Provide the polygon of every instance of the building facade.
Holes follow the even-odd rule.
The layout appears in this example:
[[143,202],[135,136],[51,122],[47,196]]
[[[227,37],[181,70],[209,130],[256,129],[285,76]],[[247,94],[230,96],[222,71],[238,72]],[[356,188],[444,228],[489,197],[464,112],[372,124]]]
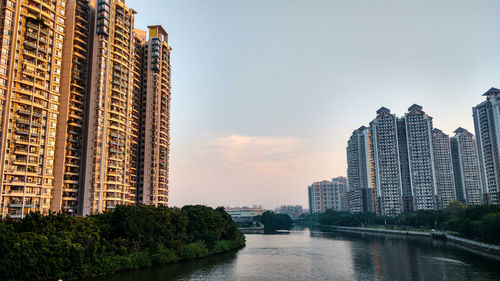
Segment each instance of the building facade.
[[374,176],[376,200],[376,207],[377,213],[384,215],[396,215],[402,212],[403,208],[402,195],[402,185],[397,128],[397,119],[395,115],[390,113],[389,109],[383,107],[376,111],[378,116],[370,123],[370,132],[372,148],[372,156],[374,163]]
[[479,162],[481,184],[484,197],[484,201],[488,204],[499,204],[500,190],[500,149],[499,145],[500,137],[500,89],[492,88],[482,95],[486,97],[485,101],[473,108],[473,114]]
[[286,214],[293,218],[294,218],[298,217],[304,213],[303,207],[300,205],[281,205],[280,207],[275,209],[275,213],[282,214]]
[[432,210],[437,208],[437,189],[435,177],[434,159],[432,141],[432,118],[423,111],[421,106],[415,104],[410,107],[405,115],[405,123],[408,157],[408,163],[410,175],[411,193],[413,206],[412,210]]
[[347,149],[347,168],[348,190],[348,210],[352,212],[373,212],[375,199],[374,188],[373,162],[372,158],[370,134],[369,128],[363,126],[354,131],[348,142]]
[[56,212],[61,211],[74,215],[80,211],[79,198],[83,178],[81,173],[85,168],[84,156],[85,148],[84,135],[85,131],[88,93],[90,80],[92,49],[92,36],[95,2],[87,1],[67,1],[66,10],[66,21],[65,38],[63,46],[63,52],[61,82],[61,92],[66,94],[61,94],[57,127],[54,172],[54,184],[53,199],[51,205],[51,210]]
[[36,1],[6,0],[0,7],[2,33],[0,67],[0,163],[0,216],[5,217],[20,218],[30,212],[48,213],[50,209],[54,184],[54,164],[57,121],[59,115],[63,44],[65,33],[65,9],[66,1]]
[[397,118],[397,129],[398,141],[399,161],[400,165],[401,181],[403,208],[403,212],[409,212],[413,211],[413,198],[412,194],[410,173],[409,166],[409,162],[408,147],[406,131],[406,122],[404,117],[400,118]]
[[437,190],[437,205],[438,209],[445,209],[451,201],[456,199],[456,194],[454,177],[453,166],[449,136],[438,129],[434,128],[432,132],[433,138],[432,140],[435,166],[435,170]]
[[456,134],[451,139],[451,146],[455,176],[456,192],[458,200],[468,204],[474,205],[483,204],[483,197],[480,179],[479,162],[478,162],[476,141],[473,134],[462,128],[459,128],[453,132]]
[[308,187],[309,207],[310,213],[320,213],[330,209],[337,211],[346,211],[346,199],[345,195],[347,190],[347,181],[345,177],[339,177],[332,179],[332,181],[323,181],[314,183]]
[[[0,170],[0,217],[22,218],[26,214],[34,211],[43,213],[63,211],[75,215],[86,215],[114,209],[118,205],[143,204],[168,205],[168,161],[170,138],[170,48],[165,30],[160,26],[149,26],[149,42],[146,32],[134,29],[134,10],[126,6],[123,0],[12,1],[6,0],[0,6],[2,34],[0,68],[0,154],[2,166]],[[140,171],[151,172],[146,181]]]
[[266,210],[262,208],[255,208],[241,207],[232,208],[226,207],[225,210],[231,217],[235,222],[239,222],[252,221],[254,220],[255,216],[261,216]]
[[93,34],[94,39],[93,50],[93,62],[91,82],[89,89],[89,107],[86,140],[86,164],[83,184],[83,193],[81,198],[82,214],[86,215],[114,209],[118,205],[135,204],[136,185],[131,181],[137,176],[133,174],[134,165],[130,152],[133,146],[137,146],[138,138],[132,134],[132,130],[140,125],[130,116],[134,109],[134,82],[134,52],[133,29],[135,11],[125,6],[124,1],[114,0],[104,0],[98,2],[96,13],[96,27]]
[[144,53],[144,83],[141,103],[142,107],[141,111],[143,115],[141,119],[141,128],[143,128],[143,133],[141,136],[141,151],[139,176],[140,183],[138,193],[140,201],[146,204],[152,204],[156,206],[168,204],[168,181],[169,159],[170,129],[170,96],[171,92],[170,63],[170,53],[171,49],[168,43],[168,33],[160,26],[149,26],[149,39],[146,43]]

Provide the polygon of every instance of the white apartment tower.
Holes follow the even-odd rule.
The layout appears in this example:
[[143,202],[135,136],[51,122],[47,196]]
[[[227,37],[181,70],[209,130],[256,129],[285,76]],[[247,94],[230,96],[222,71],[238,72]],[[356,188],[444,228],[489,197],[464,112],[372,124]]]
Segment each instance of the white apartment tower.
[[484,199],[487,204],[499,204],[500,180],[500,150],[498,143],[500,140],[500,90],[496,88],[492,88],[482,95],[487,97],[485,101],[473,108],[473,114],[479,161],[480,175],[482,186],[482,191],[484,195]]
[[432,131],[433,139],[433,148],[435,167],[435,171],[437,190],[437,201],[438,209],[444,209],[451,201],[456,199],[456,195],[452,159],[450,143],[450,139],[449,136],[438,129],[434,128]]
[[415,104],[410,107],[405,115],[406,134],[408,155],[408,162],[410,174],[411,191],[414,211],[421,210],[429,210],[436,209],[437,204],[436,200],[437,188],[435,177],[434,157],[432,143],[432,118],[423,111],[421,106]]
[[374,173],[376,200],[376,206],[377,212],[383,215],[396,215],[402,212],[402,187],[397,128],[397,119],[395,115],[390,113],[389,109],[382,107],[377,112],[377,116],[370,124],[370,131],[372,150],[372,156],[374,163]]
[[456,192],[458,199],[468,204],[472,205],[483,204],[483,195],[480,180],[480,176],[475,138],[473,134],[462,128],[459,128],[453,132],[456,134],[451,139],[451,148],[452,152],[455,176]]

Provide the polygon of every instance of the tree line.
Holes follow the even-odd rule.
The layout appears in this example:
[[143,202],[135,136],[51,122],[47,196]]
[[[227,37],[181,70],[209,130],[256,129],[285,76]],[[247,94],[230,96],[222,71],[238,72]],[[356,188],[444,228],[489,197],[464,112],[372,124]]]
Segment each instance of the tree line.
[[214,209],[199,205],[177,208],[142,206],[119,206],[113,211],[85,217],[73,217],[61,213],[44,216],[38,213],[33,213],[18,221],[7,219],[0,222],[0,280],[45,280],[70,279],[107,274],[154,265],[194,259],[241,248],[245,246],[245,237],[222,207]]
[[443,210],[422,210],[414,212],[404,213],[394,216],[381,216],[370,213],[358,213],[338,212],[330,209],[320,214],[311,214],[303,217],[305,221],[310,221],[325,225],[346,226],[355,227],[375,225],[382,225],[388,228],[408,229],[417,228],[429,230],[432,229],[455,232],[459,236],[465,238],[488,243],[496,244],[500,244],[500,206],[496,205],[466,205],[459,201],[453,201]]
[[262,214],[263,215],[257,216],[254,219],[254,220],[263,224],[264,226],[264,231],[273,232],[271,231],[282,230],[290,230],[293,225],[293,223],[289,215],[287,214],[275,214],[275,213],[271,211],[267,211]]

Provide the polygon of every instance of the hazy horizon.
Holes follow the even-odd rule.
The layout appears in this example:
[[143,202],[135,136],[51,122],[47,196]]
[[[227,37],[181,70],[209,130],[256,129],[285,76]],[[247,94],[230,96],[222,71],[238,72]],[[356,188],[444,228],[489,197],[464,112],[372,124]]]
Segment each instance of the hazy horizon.
[[496,11],[500,10],[500,1],[420,1],[416,2],[380,1],[262,1],[147,1],[127,0],[126,4],[137,11],[135,28],[145,29],[147,25],[161,24],[169,34],[169,43],[172,47],[172,78],[170,180],[170,205],[203,204],[214,206],[236,206],[261,204],[266,208],[273,208],[283,204],[300,204],[307,208],[307,186],[314,182],[346,175],[346,144],[353,130],[374,120],[376,110],[384,105],[400,117],[414,103],[422,105],[424,111],[433,117],[433,125],[450,135],[458,126],[474,132],[471,108],[484,100],[481,95],[492,87],[500,87],[499,50],[500,28],[496,27]]

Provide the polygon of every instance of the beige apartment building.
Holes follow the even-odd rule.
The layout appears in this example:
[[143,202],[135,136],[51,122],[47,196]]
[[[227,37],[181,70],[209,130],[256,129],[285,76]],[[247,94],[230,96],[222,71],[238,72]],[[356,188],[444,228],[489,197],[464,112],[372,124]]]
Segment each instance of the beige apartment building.
[[0,135],[1,170],[0,177],[0,217],[20,218],[32,211],[47,213],[51,211],[82,215],[112,210],[118,205],[145,204],[168,205],[168,169],[170,92],[170,49],[165,30],[160,26],[149,26],[149,40],[145,31],[134,29],[134,10],[126,6],[123,0],[7,1],[0,3],[2,34],[0,68]]
[[0,3],[1,32],[0,87],[1,111],[0,134],[1,132],[0,163],[0,216],[5,217],[20,218],[30,212],[49,213],[54,183],[54,170],[56,130],[59,111],[61,74],[65,21],[65,9],[66,1],[32,0],[28,1],[14,0],[7,0]]
[[79,192],[82,185],[82,178],[80,172],[84,167],[84,131],[88,95],[91,69],[92,39],[91,33],[93,25],[95,3],[84,0],[82,1],[68,1],[66,8],[66,25],[65,40],[63,46],[63,52],[61,86],[61,92],[59,116],[57,127],[56,147],[55,151],[54,184],[53,196],[51,204],[51,211],[62,211],[72,214],[79,213]]
[[135,11],[127,7],[122,1],[114,0],[99,0],[96,11],[96,27],[94,35],[92,78],[90,87],[88,120],[86,140],[86,155],[81,198],[82,210],[83,215],[114,209],[118,205],[136,204],[135,196],[136,192],[134,164],[132,160],[131,152],[137,147],[138,138],[132,134],[132,130],[140,125],[132,119],[133,109],[139,104],[134,104],[134,70],[134,65],[141,62],[134,61],[135,43],[133,35]]
[[171,91],[170,54],[171,48],[168,44],[168,34],[160,25],[149,26],[149,39],[146,44],[144,49],[144,83],[142,99],[142,108],[143,116],[141,123],[143,133],[141,137],[140,186],[138,194],[140,201],[145,204],[152,204],[156,206],[168,204],[168,185],[170,130],[170,107]]

